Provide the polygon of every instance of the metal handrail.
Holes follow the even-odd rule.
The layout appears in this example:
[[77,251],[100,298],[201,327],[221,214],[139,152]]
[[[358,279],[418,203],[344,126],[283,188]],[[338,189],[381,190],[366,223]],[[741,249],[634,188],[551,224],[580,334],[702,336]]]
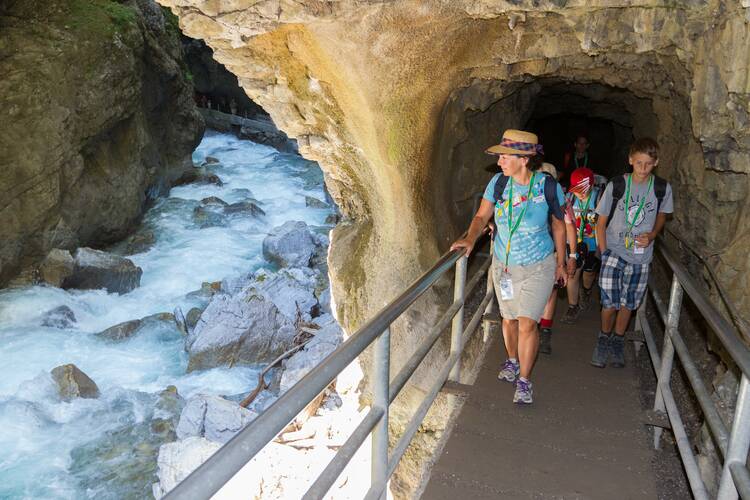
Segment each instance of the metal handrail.
[[[460,251],[449,251],[440,257],[436,264],[416,280],[400,295],[386,306],[270,406],[167,494],[166,499],[208,499],[219,490],[267,444],[271,441],[353,361],[368,347],[374,347],[372,384],[373,402],[371,409],[304,496],[305,499],[322,498],[369,435],[373,435],[371,487],[366,498],[380,498],[397,464],[439,391],[447,379],[458,381],[461,354],[464,346],[486,312],[490,311],[494,294],[489,268],[490,258],[482,265],[465,290],[467,259]],[[455,265],[456,267],[453,303],[391,383],[390,377],[390,326],[413,303]],[[388,407],[447,327],[451,321],[451,351],[438,377],[410,422],[390,457],[388,453]],[[475,287],[484,273],[488,273],[487,291],[478,309],[467,326],[463,329],[463,309],[467,294]],[[484,341],[489,340],[485,330]]]
[[[653,409],[658,412],[666,412],[694,497],[700,499],[709,497],[705,484],[700,474],[695,455],[685,430],[681,415],[674,399],[670,385],[675,352],[684,370],[686,377],[704,415],[708,428],[716,443],[724,463],[716,497],[721,500],[737,499],[740,493],[743,499],[750,499],[750,475],[746,463],[750,445],[750,347],[744,343],[736,331],[711,302],[687,270],[661,242],[656,247],[673,273],[669,303],[665,305],[665,301],[658,294],[652,276],[649,282],[649,291],[655,303],[658,315],[665,324],[662,352],[658,353],[654,336],[646,315],[648,301],[644,301],[638,311],[635,327],[643,333],[657,379],[657,389]],[[683,338],[679,332],[679,322],[682,305],[683,293],[685,291],[742,373],[731,430],[724,424]],[[658,448],[662,429],[654,426],[654,446]]]

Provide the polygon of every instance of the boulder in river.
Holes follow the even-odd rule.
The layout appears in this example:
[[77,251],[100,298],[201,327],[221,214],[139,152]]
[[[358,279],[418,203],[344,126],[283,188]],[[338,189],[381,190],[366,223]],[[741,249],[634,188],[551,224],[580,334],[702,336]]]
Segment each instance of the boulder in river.
[[183,440],[164,444],[159,449],[157,461],[157,474],[159,482],[153,485],[153,494],[156,499],[160,499],[219,449],[221,444],[213,442],[201,437],[189,437]]
[[314,290],[317,280],[314,271],[294,268],[289,268],[273,273],[263,270],[256,272],[253,279],[248,286],[258,291],[268,300],[272,301],[281,312],[289,319],[295,321],[298,311],[306,321],[318,314],[318,301],[314,294]]
[[296,333],[294,325],[275,305],[255,289],[232,296],[225,294],[219,294],[213,297],[194,329],[186,339],[186,349],[189,355],[188,371],[237,364],[250,365],[268,362],[290,348]]
[[51,370],[51,374],[58,387],[58,392],[61,398],[65,401],[70,401],[76,398],[89,398],[91,399],[99,397],[100,393],[99,389],[95,382],[76,366],[73,364],[65,364],[57,367]]
[[216,396],[199,394],[190,398],[182,411],[176,431],[178,439],[184,439],[191,436],[199,436],[220,443],[225,443],[255,418],[258,417],[256,413],[240,406],[235,402]]
[[215,205],[202,205],[195,208],[193,212],[193,220],[196,225],[201,228],[216,227],[226,226],[227,222],[223,214],[220,210],[223,207]]
[[317,242],[306,223],[301,221],[289,221],[280,226],[273,228],[262,244],[263,256],[268,260],[277,264],[282,267],[308,266],[317,248]]
[[305,203],[307,207],[316,208],[328,208],[328,204],[314,197],[310,196],[305,196]]
[[310,371],[314,368],[343,342],[343,331],[337,322],[331,317],[331,321],[326,324],[316,331],[313,339],[301,350],[296,353],[284,363],[284,367],[281,378],[280,391],[281,393],[285,392],[295,384]]
[[225,207],[229,204],[227,202],[215,196],[212,196],[201,199],[201,205],[208,206],[218,206]]
[[158,313],[143,318],[123,322],[115,325],[95,334],[96,337],[116,342],[126,340],[139,334],[144,328],[156,326],[157,323],[163,323],[166,325],[172,325],[175,320],[175,316],[170,313]]
[[223,181],[214,173],[202,167],[192,168],[187,171],[173,183],[174,186],[178,186],[188,184],[213,184],[219,186],[223,186]]
[[254,216],[263,216],[267,214],[255,203],[250,201],[243,201],[241,202],[233,203],[228,205],[224,207],[224,213],[229,215],[242,214],[246,214]]
[[64,329],[72,327],[77,321],[74,313],[68,306],[62,305],[43,313],[42,319],[42,326]]
[[76,250],[75,257],[75,268],[73,273],[65,282],[65,288],[86,289],[105,289],[111,293],[128,293],[139,286],[142,273],[142,269],[138,267],[129,259],[104,252],[84,247]]
[[75,266],[75,262],[69,251],[61,249],[52,249],[39,267],[39,278],[44,282],[55,287],[63,287],[66,280],[73,274]]
[[153,231],[147,230],[133,234],[126,238],[122,245],[124,247],[123,250],[126,255],[131,255],[145,252],[151,248],[156,242],[156,237]]

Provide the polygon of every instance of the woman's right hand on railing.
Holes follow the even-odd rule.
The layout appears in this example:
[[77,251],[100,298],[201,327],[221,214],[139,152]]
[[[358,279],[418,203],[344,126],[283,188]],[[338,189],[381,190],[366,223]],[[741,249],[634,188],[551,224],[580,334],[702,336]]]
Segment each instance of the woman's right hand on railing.
[[462,250],[466,256],[469,256],[474,246],[474,242],[467,238],[463,238],[456,241],[451,245],[450,249],[451,251],[456,250]]

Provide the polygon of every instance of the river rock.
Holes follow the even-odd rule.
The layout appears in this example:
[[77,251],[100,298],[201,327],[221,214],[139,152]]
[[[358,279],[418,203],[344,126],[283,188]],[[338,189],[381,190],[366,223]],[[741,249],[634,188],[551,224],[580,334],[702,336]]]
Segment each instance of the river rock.
[[60,249],[52,249],[39,267],[39,278],[44,282],[55,287],[62,287],[67,279],[73,274],[75,266],[75,262],[69,251]]
[[328,204],[314,197],[309,196],[305,196],[305,202],[307,207],[316,208],[328,208]]
[[192,168],[187,171],[175,181],[174,185],[177,186],[188,184],[213,184],[219,186],[223,186],[223,182],[219,177],[219,176],[203,167]]
[[281,377],[280,392],[284,393],[315,367],[332,352],[343,342],[343,332],[340,326],[335,321],[331,321],[316,331],[314,338],[301,350],[295,354],[284,363],[284,369]]
[[215,196],[212,196],[201,199],[201,204],[205,206],[211,206],[209,205],[225,207],[229,204],[227,202]]
[[254,216],[262,216],[267,214],[255,203],[250,201],[243,201],[241,202],[233,203],[228,205],[224,207],[224,213],[232,215],[233,214],[248,214]]
[[197,324],[203,311],[203,309],[196,307],[190,309],[185,317],[185,324],[188,331],[192,331]]
[[178,439],[184,439],[191,436],[199,436],[220,443],[225,443],[250,422],[257,417],[256,413],[240,406],[236,403],[217,396],[199,394],[189,399],[180,417],[176,431]]
[[129,259],[110,254],[105,252],[88,248],[78,248],[75,254],[75,266],[74,273],[65,282],[65,288],[86,289],[105,289],[109,292],[122,294],[131,291],[140,285],[140,280],[142,273],[142,269],[138,267]]
[[45,313],[42,318],[42,326],[64,329],[72,327],[77,321],[74,312],[67,306],[63,305],[55,308]]
[[325,224],[329,225],[333,225],[337,224],[341,220],[341,216],[337,213],[328,214],[325,220]]
[[292,323],[274,304],[257,291],[250,289],[246,292],[233,296],[222,294],[215,295],[199,319],[194,331],[186,338],[186,349],[189,355],[188,371],[226,365],[267,363],[291,347],[296,331]]
[[308,266],[312,257],[316,250],[316,241],[306,223],[301,221],[289,221],[280,226],[273,228],[263,241],[262,246],[263,254],[266,259],[277,264],[282,267]]
[[57,367],[51,370],[51,374],[58,387],[58,393],[62,400],[66,401],[70,401],[76,398],[98,398],[100,394],[99,389],[95,382],[73,364],[65,364]]
[[308,269],[307,273],[302,269],[290,268],[281,270],[276,273],[272,273],[262,269],[255,273],[253,281],[247,286],[260,293],[268,300],[272,301],[285,316],[292,321],[296,320],[298,311],[304,319],[309,320],[318,313],[318,301],[314,294],[317,276]]
[[120,341],[128,339],[137,334],[137,332],[142,328],[143,322],[139,319],[128,321],[113,326],[99,333],[95,334],[97,337],[113,341]]
[[201,228],[216,227],[221,227],[226,225],[227,221],[220,210],[221,206],[211,205],[204,206],[199,206],[194,209],[193,214],[193,222]]
[[128,237],[123,243],[124,248],[123,250],[126,255],[132,255],[145,252],[151,248],[156,243],[156,237],[153,231],[146,231],[138,232]]
[[211,156],[206,156],[204,163],[205,164],[219,164],[220,162],[220,160],[215,157]]
[[156,500],[160,499],[219,449],[221,444],[199,437],[192,436],[182,440],[162,445],[159,450],[157,461],[157,475],[159,482],[154,484],[152,492]]

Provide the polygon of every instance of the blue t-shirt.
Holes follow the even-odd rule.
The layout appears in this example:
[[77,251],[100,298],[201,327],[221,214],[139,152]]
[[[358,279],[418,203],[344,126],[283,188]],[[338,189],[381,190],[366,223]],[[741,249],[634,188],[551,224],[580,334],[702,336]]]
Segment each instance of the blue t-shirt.
[[[554,244],[550,233],[549,216],[549,208],[544,193],[544,185],[548,177],[538,171],[535,175],[530,198],[525,214],[511,240],[509,260],[509,265],[518,266],[527,266],[542,261],[554,251]],[[501,205],[494,197],[495,184],[502,174],[496,174],[489,183],[482,197],[494,204],[494,219],[496,226],[496,231],[494,243],[494,251],[496,259],[501,263],[505,262],[506,247],[510,232],[508,221],[508,208],[511,185],[511,178],[507,182],[502,197],[504,201]],[[514,225],[527,202],[526,198],[529,192],[529,187],[513,183],[513,200],[512,221]],[[564,196],[561,187],[557,184],[557,195],[558,203],[562,206],[564,202]]]
[[[589,251],[594,252],[597,250],[596,234],[596,221],[597,219],[596,206],[599,194],[599,189],[595,187],[592,189],[588,206],[586,208],[586,201],[580,199],[571,193],[568,194],[569,202],[574,214],[575,218],[574,224],[576,229],[576,237],[580,236],[581,225],[583,224],[584,228],[583,235],[583,242],[587,247]],[[586,209],[585,220],[581,220],[585,207]]]

